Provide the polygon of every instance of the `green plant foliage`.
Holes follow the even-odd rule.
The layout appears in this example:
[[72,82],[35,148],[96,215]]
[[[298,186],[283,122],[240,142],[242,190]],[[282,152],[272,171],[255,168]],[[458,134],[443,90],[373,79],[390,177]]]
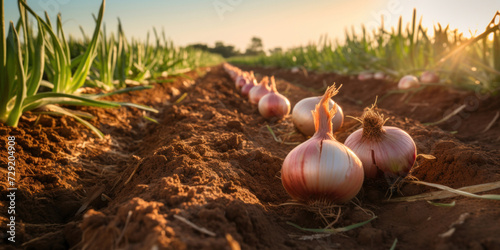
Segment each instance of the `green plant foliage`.
[[[99,130],[84,120],[94,118],[90,115],[56,105],[91,106],[106,108],[116,108],[122,106],[132,107],[151,112],[159,112],[154,109],[140,104],[103,101],[99,99],[110,95],[153,88],[144,80],[154,77],[179,74],[204,66],[213,65],[223,61],[222,57],[196,49],[175,47],[172,42],[167,40],[164,32],[161,40],[154,29],[156,44],[150,45],[149,38],[144,42],[132,39],[130,43],[126,38],[120,21],[117,35],[107,35],[105,28],[101,29],[105,6],[105,0],[101,4],[92,36],[87,36],[82,29],[83,41],[73,37],[65,38],[60,13],[54,27],[46,12],[44,20],[27,5],[26,0],[17,0],[20,16],[16,26],[11,22],[6,36],[4,16],[4,1],[0,0],[1,27],[0,35],[0,122],[10,126],[16,126],[23,113],[30,111],[40,114],[65,115],[72,117],[88,127],[100,137],[104,136]],[[96,94],[81,94],[84,86],[103,88],[104,93]],[[36,19],[37,35],[32,29],[28,20],[28,12]]]
[[[422,71],[431,70],[437,72],[445,83],[467,87],[480,88],[485,91],[494,92],[500,88],[500,34],[499,25],[494,23],[494,17],[485,32],[473,38],[467,39],[455,30],[450,30],[449,26],[443,27],[439,24],[434,27],[434,34],[432,38],[428,33],[428,29],[422,26],[422,19],[417,22],[416,11],[414,9],[412,21],[405,26],[401,17],[396,28],[386,29],[382,21],[381,28],[368,32],[363,25],[361,29],[361,34],[357,34],[354,30],[345,32],[345,40],[341,42],[329,40],[326,36],[322,36],[317,43],[311,43],[305,46],[289,49],[285,52],[278,51],[269,55],[231,57],[228,61],[234,64],[256,66],[271,66],[285,68],[303,67],[308,70],[313,70],[323,72],[332,72],[340,74],[358,74],[362,72],[382,72],[396,79],[408,74],[419,75]],[[488,40],[488,35],[493,36],[493,40]],[[500,16],[500,12],[494,16]]]

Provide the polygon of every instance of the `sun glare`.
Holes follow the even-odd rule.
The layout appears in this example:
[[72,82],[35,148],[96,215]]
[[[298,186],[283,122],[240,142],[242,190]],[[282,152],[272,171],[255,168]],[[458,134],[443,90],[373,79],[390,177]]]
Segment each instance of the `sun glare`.
[[487,38],[489,41],[493,41],[494,37],[494,33],[490,33]]

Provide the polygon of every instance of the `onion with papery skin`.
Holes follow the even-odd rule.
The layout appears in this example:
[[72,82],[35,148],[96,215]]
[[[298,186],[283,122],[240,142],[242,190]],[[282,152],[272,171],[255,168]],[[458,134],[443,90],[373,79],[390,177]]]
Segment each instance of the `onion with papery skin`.
[[238,72],[237,77],[236,75],[235,86],[238,90],[239,89],[246,83],[246,80],[245,80],[247,72],[243,71],[239,71],[241,72]]
[[270,86],[268,85],[269,83],[269,76],[268,78],[267,76],[263,78],[259,84],[251,89],[248,96],[249,96],[249,99],[250,103],[257,105],[259,101],[264,95],[268,94],[271,90]]
[[364,127],[359,129],[351,134],[345,141],[345,145],[352,149],[363,163],[366,178],[376,178],[378,170],[382,171],[386,177],[394,178],[406,176],[414,164],[416,157],[416,146],[412,138],[404,131],[398,128],[390,126],[384,126],[386,120],[378,113],[374,111],[375,106],[366,109],[363,115],[360,119]]
[[330,98],[338,92],[333,85],[327,89],[321,101],[317,106],[314,112],[314,117],[316,132],[312,137],[292,150],[285,159],[281,171],[281,177],[283,186],[290,196],[299,201],[308,203],[317,201],[342,203],[350,200],[357,195],[363,183],[364,175],[362,164],[356,155],[347,147],[334,139],[332,132],[331,118],[335,115],[337,105],[330,110],[328,108]]
[[[315,132],[314,117],[313,119],[312,111],[315,110],[317,104],[321,101],[322,97],[318,96],[319,97],[311,97],[303,99],[296,104],[293,109],[292,114],[292,121],[299,131],[308,136],[312,136]],[[343,110],[334,101],[330,99],[329,102],[329,110],[335,105],[337,109],[337,111],[332,119],[332,131],[334,132],[338,130],[342,126],[344,119]]]
[[369,72],[361,72],[358,76],[358,80],[363,81],[368,80],[373,78],[373,74]]
[[238,69],[233,69],[229,71],[229,74],[232,80],[235,81],[236,81],[237,76],[239,75],[241,71]]
[[242,85],[241,91],[241,95],[245,97],[247,97],[250,91],[256,86],[257,86],[257,83],[255,79],[251,79],[250,81],[243,86]]
[[385,78],[385,74],[382,72],[378,72],[374,73],[374,79],[380,80],[384,80]]
[[439,77],[435,72],[431,71],[425,71],[421,74],[420,79],[420,81],[423,83],[438,83],[440,81]]
[[258,105],[258,109],[260,114],[265,118],[271,118],[275,117],[280,119],[289,114],[290,112],[290,103],[288,99],[277,91],[275,82],[274,77],[271,77],[271,91],[260,99]]
[[236,87],[237,89],[241,89],[247,84],[251,84],[254,79],[255,81],[255,77],[253,71],[249,71],[251,72],[245,72],[244,76],[243,77],[241,81],[236,82]]
[[398,88],[401,89],[407,89],[420,87],[420,83],[417,77],[416,77],[412,75],[405,75],[407,76],[402,77],[398,83]]
[[228,73],[232,80],[236,82],[236,79],[237,77],[242,71],[238,68],[227,63],[225,63],[224,62],[223,67],[227,74]]

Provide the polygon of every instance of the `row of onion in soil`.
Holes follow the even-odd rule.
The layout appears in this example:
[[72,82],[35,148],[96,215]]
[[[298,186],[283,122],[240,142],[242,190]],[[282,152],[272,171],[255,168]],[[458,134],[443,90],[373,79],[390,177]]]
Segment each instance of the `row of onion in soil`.
[[290,69],[295,73],[304,70],[335,73],[341,75],[359,76],[361,78],[371,77],[378,78],[388,77],[392,79],[399,79],[407,74],[419,75],[426,71],[432,71],[438,73],[441,79],[439,84],[493,93],[500,93],[500,11],[492,9],[491,13],[495,15],[487,25],[485,22],[485,30],[481,33],[465,35],[447,25],[437,24],[433,27],[426,27],[422,25],[422,17],[418,17],[415,8],[410,22],[404,23],[401,15],[397,27],[384,25],[383,17],[379,27],[368,27],[362,26],[358,29],[346,29],[344,40],[338,40],[324,35],[316,42],[310,42],[306,45],[286,49],[276,48],[269,54],[262,54],[254,56],[241,56],[228,59],[231,63],[241,65],[267,67],[266,66]]
[[[387,120],[377,111],[375,105],[367,109],[359,119],[363,127],[350,135],[343,145],[334,138],[333,133],[343,125],[343,112],[339,105],[331,99],[340,90],[333,85],[326,90],[323,96],[318,96],[306,98],[300,101],[293,107],[292,118],[294,124],[298,130],[310,138],[290,151],[283,163],[281,171],[281,178],[283,186],[290,196],[300,202],[309,203],[313,202],[342,203],[349,201],[357,195],[361,188],[365,178],[378,178],[384,176],[392,187],[408,175],[415,162],[417,154],[414,141],[406,132],[398,128],[384,125]],[[248,97],[251,103],[258,106],[258,110],[263,117],[281,119],[290,113],[290,103],[286,97],[278,93],[275,86],[274,77],[271,77],[271,87],[267,86],[270,78],[266,76],[258,84],[252,72],[246,72],[229,64],[224,64],[224,68],[234,81],[236,88],[241,91],[242,96]]]

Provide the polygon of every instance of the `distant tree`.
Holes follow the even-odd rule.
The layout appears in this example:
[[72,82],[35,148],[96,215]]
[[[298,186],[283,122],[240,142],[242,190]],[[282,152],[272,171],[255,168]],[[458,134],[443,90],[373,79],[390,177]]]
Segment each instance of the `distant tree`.
[[215,47],[210,47],[205,44],[194,44],[187,46],[190,47],[195,48],[211,52],[212,53],[220,54],[221,56],[225,57],[225,58],[241,54],[236,49],[235,51],[235,47],[231,45],[224,45],[224,43],[220,41],[215,42]]
[[252,37],[249,45],[246,50],[245,54],[248,55],[257,55],[262,54],[264,53],[262,39],[258,37]]
[[278,53],[282,53],[283,51],[281,47],[276,47],[274,48],[269,50],[269,53],[273,54]]
[[215,47],[210,49],[211,52],[219,54],[226,58],[229,57],[230,57],[235,55],[239,53],[236,51],[234,46],[230,45],[227,46],[222,43],[224,42],[218,41],[215,43]]
[[207,51],[209,50],[209,47],[205,44],[191,44],[193,45],[189,45],[188,47],[192,47],[193,48],[202,50]]

